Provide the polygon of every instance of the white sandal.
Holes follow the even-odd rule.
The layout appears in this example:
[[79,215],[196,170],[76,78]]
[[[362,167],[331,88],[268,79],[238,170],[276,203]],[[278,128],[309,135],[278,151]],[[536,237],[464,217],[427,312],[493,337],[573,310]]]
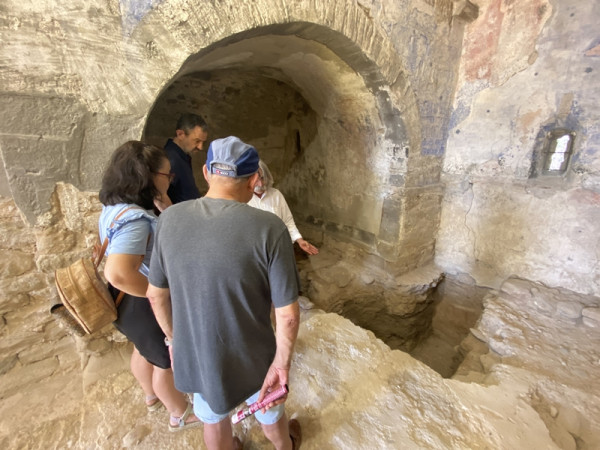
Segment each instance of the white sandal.
[[[196,421],[186,423],[185,421],[193,412],[193,407],[191,403],[188,403],[185,411],[181,417],[177,417],[172,415],[170,416],[169,427],[169,431],[173,432],[177,432],[185,429],[197,427],[203,424],[199,419]],[[176,420],[178,424],[174,425],[171,422],[172,420]]]
[[[146,395],[145,398],[145,403],[148,411],[151,412],[157,411],[159,409],[164,405],[156,395]],[[151,402],[153,403],[148,403]]]

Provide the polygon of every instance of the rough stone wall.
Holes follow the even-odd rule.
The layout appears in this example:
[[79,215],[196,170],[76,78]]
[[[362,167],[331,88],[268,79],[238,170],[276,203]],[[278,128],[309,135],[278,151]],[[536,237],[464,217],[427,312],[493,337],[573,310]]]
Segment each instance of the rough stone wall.
[[549,288],[543,285],[518,278],[510,278],[501,285],[500,291],[493,291],[484,298],[484,314],[460,346],[466,357],[453,378],[458,381],[495,384],[514,376],[513,385],[529,386],[524,396],[544,422],[555,444],[562,449],[591,449],[600,446],[598,396],[599,389],[597,376],[592,375],[594,365],[598,368],[598,346],[600,338],[600,298],[584,295],[558,288]]
[[[7,120],[1,121],[0,148],[5,168],[0,180],[4,195],[11,196],[32,225],[49,209],[49,198],[57,181],[68,182],[83,190],[98,190],[101,174],[110,153],[125,140],[140,137],[156,100],[171,82],[222,47],[267,35],[294,36],[327,50],[338,59],[316,66],[314,55],[290,55],[302,69],[286,72],[286,79],[319,115],[316,131],[318,145],[309,145],[305,154],[289,172],[286,188],[300,220],[313,225],[325,233],[337,234],[367,247],[390,263],[390,270],[401,272],[432,260],[440,210],[439,174],[462,34],[463,21],[454,17],[450,0],[427,1],[419,0],[357,2],[352,0],[284,2],[230,0],[216,3],[176,0],[136,2],[72,1],[67,5],[51,1],[29,5],[10,0],[4,3],[0,31],[4,45],[0,51],[0,97]],[[351,178],[356,175],[366,179],[367,191],[355,194]],[[340,73],[352,74],[358,82],[345,83]],[[344,179],[341,162],[346,161],[350,171]],[[212,68],[227,68],[231,61]],[[275,67],[266,66],[266,76]]]
[[[50,389],[56,395],[70,397],[81,393],[81,371],[84,378],[94,379],[94,368],[88,365],[91,355],[100,356],[109,351],[121,349],[126,352],[124,338],[110,326],[91,339],[80,339],[76,348],[73,339],[50,314],[50,307],[59,301],[54,285],[53,268],[64,266],[77,258],[90,255],[90,249],[97,235],[97,224],[100,206],[96,193],[81,193],[71,185],[59,184],[52,196],[51,210],[40,219],[40,225],[34,227],[29,224],[11,199],[2,198],[0,204],[0,248],[5,256],[0,263],[0,398],[4,411],[9,411],[20,402],[36,402],[26,397],[28,392],[35,397],[40,382],[56,376],[63,385],[56,381]],[[6,412],[2,416],[8,420],[4,426],[11,430],[10,413]],[[69,373],[76,374],[75,388]]]
[[436,288],[443,279],[443,273],[432,264],[398,276],[393,276],[383,268],[378,268],[377,264],[370,264],[363,254],[352,246],[340,242],[336,247],[314,257],[299,259],[298,266],[301,276],[303,291],[319,309],[339,314],[349,319],[355,324],[371,331],[391,348],[409,352],[431,335]]
[[[445,156],[443,178],[445,189],[441,225],[436,246],[436,262],[451,273],[468,272],[481,284],[495,286],[509,275],[514,274],[553,286],[562,286],[583,293],[596,294],[600,293],[600,207],[599,111],[598,74],[599,68],[597,23],[600,19],[600,5],[596,2],[528,0],[519,2],[495,0],[478,2],[480,17],[467,27],[461,63],[459,83]],[[559,177],[530,176],[539,132],[563,125],[576,131],[574,155],[567,173]]]
[[[253,73],[230,70],[195,73],[176,79],[156,102],[145,128],[144,141],[163,147],[168,138],[173,137],[179,111],[195,111],[202,115],[208,124],[210,141],[232,135],[240,137],[246,142],[259,149],[261,158],[267,163],[276,180],[282,180],[295,160],[303,151],[297,147],[306,147],[314,140],[316,131],[315,114],[300,94],[285,83]],[[208,187],[202,173],[208,147],[206,144],[203,150],[193,155],[192,162],[197,184],[202,187],[201,192],[206,191]],[[297,130],[302,142],[297,144],[291,137],[290,128]]]

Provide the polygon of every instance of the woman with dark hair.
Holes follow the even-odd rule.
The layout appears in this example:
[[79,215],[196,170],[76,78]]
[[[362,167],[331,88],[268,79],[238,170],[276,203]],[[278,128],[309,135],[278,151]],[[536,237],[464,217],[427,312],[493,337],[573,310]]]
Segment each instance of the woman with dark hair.
[[175,389],[169,352],[165,342],[165,336],[159,326],[146,296],[148,268],[153,244],[153,236],[157,219],[153,209],[161,211],[172,203],[166,193],[172,178],[170,164],[163,149],[137,141],[129,141],[118,148],[113,154],[103,177],[99,197],[104,206],[99,221],[99,230],[101,242],[108,236],[109,243],[106,253],[104,274],[114,295],[119,291],[126,293],[118,308],[118,317],[114,324],[134,345],[131,361],[131,371],[144,391],[146,406],[151,411],[159,409],[163,404],[170,413],[169,430],[176,431],[201,424],[193,413],[186,395]]

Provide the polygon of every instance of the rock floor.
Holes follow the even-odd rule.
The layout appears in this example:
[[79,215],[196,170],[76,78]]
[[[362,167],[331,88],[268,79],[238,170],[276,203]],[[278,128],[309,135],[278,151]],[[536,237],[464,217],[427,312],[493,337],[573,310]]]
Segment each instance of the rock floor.
[[[298,418],[304,430],[303,449],[581,449],[600,449],[600,328],[595,325],[599,305],[597,298],[590,298],[513,278],[485,298],[483,314],[461,346],[466,358],[451,379],[444,379],[439,373],[400,350],[391,350],[371,333],[334,314],[315,309],[304,310],[291,376],[288,416]],[[19,362],[0,376],[2,395],[0,402],[0,449],[118,449],[205,449],[201,428],[175,433],[167,432],[168,416],[164,409],[149,414],[144,406],[142,393],[128,370],[129,345],[110,329],[104,335],[91,339],[65,336],[54,357],[24,366]],[[272,449],[252,417],[235,426],[233,431],[242,438],[246,450]],[[47,335],[56,324],[46,323],[44,331]]]

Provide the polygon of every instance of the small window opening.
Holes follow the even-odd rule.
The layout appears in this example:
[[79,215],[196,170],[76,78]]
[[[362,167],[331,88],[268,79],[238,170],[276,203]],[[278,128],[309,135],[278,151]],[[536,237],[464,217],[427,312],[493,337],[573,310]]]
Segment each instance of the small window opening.
[[546,144],[544,150],[544,157],[542,175],[561,175],[566,173],[572,152],[575,133],[571,131],[563,129],[556,129],[549,132],[546,137]]

